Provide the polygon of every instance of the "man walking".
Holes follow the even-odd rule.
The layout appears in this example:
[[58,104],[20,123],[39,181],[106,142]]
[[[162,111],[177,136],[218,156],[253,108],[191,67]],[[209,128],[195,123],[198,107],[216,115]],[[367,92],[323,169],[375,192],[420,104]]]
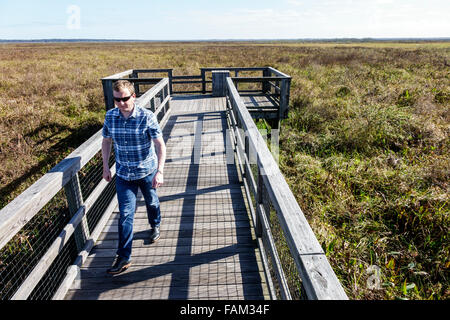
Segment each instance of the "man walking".
[[133,235],[133,225],[138,189],[140,189],[144,197],[151,231],[150,240],[153,242],[159,239],[161,218],[159,200],[155,190],[163,184],[163,172],[166,155],[166,149],[161,130],[154,114],[149,110],[135,104],[136,95],[133,84],[125,79],[114,82],[113,93],[116,108],[109,110],[106,114],[103,129],[102,153],[103,163],[103,178],[107,181],[111,181],[111,174],[108,163],[112,144],[114,146],[116,165],[116,186],[120,215],[118,228],[119,236],[119,242],[116,261],[111,268],[106,271],[110,274],[117,274],[127,269],[131,264],[131,255]]

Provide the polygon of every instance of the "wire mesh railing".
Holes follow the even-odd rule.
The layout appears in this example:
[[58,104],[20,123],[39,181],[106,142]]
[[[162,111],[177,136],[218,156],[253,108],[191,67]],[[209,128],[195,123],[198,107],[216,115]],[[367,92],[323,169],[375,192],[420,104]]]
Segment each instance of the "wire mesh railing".
[[10,299],[50,246],[52,242],[58,235],[70,220],[70,215],[65,198],[64,190],[62,188],[47,205],[43,208],[21,229],[19,233],[4,246],[0,251],[0,299]]

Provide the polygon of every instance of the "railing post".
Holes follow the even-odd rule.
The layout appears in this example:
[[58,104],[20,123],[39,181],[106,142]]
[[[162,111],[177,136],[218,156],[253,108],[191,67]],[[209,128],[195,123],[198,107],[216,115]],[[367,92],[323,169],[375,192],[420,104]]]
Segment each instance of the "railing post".
[[170,92],[172,95],[173,91],[173,85],[172,81],[173,75],[173,69],[169,69],[168,71],[169,83]]
[[230,74],[228,70],[215,70],[217,71],[212,71],[212,95],[216,97],[224,97],[226,94],[226,78],[230,76],[229,74]]
[[206,92],[206,77],[205,75],[206,71],[202,68],[201,67],[201,71],[202,87],[202,94],[205,94]]
[[257,237],[262,237],[262,227],[261,214],[263,214],[260,209],[263,202],[263,179],[260,168],[258,162],[258,168],[257,189],[257,194],[255,198],[256,204],[256,219],[255,232]]
[[[244,131],[244,153],[247,159],[247,161],[250,165],[250,155],[249,144],[249,140],[248,136]],[[247,178],[252,174],[248,172],[247,167],[248,166],[244,166],[244,174],[243,172],[244,178]]]
[[[264,94],[269,93],[271,87],[268,81],[263,81],[262,84],[262,93]],[[270,77],[271,75],[271,71],[267,68],[266,67],[263,71],[263,77]]]
[[[69,209],[70,214],[73,216],[83,204],[83,200],[79,178],[77,172],[71,179],[64,187]],[[78,251],[82,251],[85,245],[86,240],[90,237],[90,234],[85,213],[80,223],[75,230],[74,235],[75,240]]]
[[153,98],[155,97],[151,98],[150,103],[150,110],[153,112],[155,112],[156,108],[155,103],[155,99]]
[[279,116],[279,120],[287,118],[288,110],[290,86],[290,78],[285,78],[281,80],[280,95],[280,101]]
[[[139,84],[138,84],[135,82],[133,82],[134,87],[136,95],[137,96],[138,96],[139,98],[140,94]],[[138,72],[134,70],[133,69],[132,75],[131,73],[130,78],[138,78]]]
[[114,108],[113,91],[113,81],[109,79],[102,79],[102,83],[104,95],[104,99],[106,108],[106,110],[112,109]]
[[270,135],[270,150],[273,157],[277,165],[279,165],[279,132],[281,127],[279,124],[279,120],[278,122],[278,128],[271,128]]
[[[169,95],[170,97],[170,90],[169,83],[167,83],[163,88],[163,96],[162,101],[166,101],[165,100]],[[163,116],[161,117],[164,117],[167,113],[170,108],[170,100],[164,105],[163,110]]]

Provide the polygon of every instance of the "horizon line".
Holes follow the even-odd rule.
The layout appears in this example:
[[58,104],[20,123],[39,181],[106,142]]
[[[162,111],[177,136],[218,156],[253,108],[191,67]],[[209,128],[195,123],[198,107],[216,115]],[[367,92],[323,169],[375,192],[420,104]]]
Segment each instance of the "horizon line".
[[185,39],[163,40],[141,39],[113,39],[91,38],[47,38],[25,39],[0,39],[0,42],[235,42],[239,42],[248,41],[252,42],[259,41],[304,41],[308,42],[315,41],[327,41],[331,42],[338,41],[359,41],[363,42],[372,41],[450,41],[450,37],[337,37],[333,38],[262,38],[254,39],[256,38],[218,39],[213,38],[209,39]]

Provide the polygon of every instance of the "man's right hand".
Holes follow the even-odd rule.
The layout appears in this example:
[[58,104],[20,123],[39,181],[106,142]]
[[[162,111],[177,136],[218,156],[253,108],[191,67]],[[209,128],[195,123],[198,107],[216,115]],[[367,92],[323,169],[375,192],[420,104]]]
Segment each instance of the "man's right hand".
[[110,182],[112,178],[111,176],[111,172],[109,168],[103,168],[103,178],[108,182]]
[[102,143],[102,151],[103,171],[103,178],[108,182],[110,182],[112,178],[108,163],[110,155],[111,150],[112,140],[111,138],[103,138]]

